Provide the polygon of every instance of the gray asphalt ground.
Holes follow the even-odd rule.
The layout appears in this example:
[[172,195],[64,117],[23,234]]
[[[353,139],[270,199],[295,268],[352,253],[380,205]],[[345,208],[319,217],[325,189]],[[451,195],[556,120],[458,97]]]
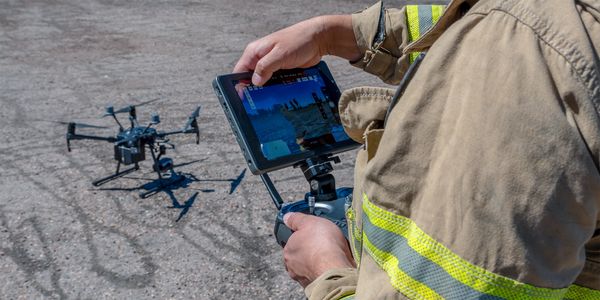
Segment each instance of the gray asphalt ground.
[[[361,9],[374,1],[318,0],[292,1],[211,1],[17,0],[0,0],[0,299],[68,298],[73,299],[188,299],[303,299],[302,289],[288,278],[282,263],[282,252],[272,236],[275,209],[260,179],[248,173],[235,191],[229,195],[231,182],[247,167],[211,87],[211,81],[217,75],[230,72],[247,43],[263,35],[312,16],[329,13],[348,13]],[[111,126],[115,129],[81,129],[82,133],[113,134],[117,131],[110,119],[100,119],[105,106],[111,104],[117,108],[155,98],[163,100],[138,108],[139,119],[148,120],[151,112],[159,112],[163,121],[158,128],[180,128],[196,105],[202,105],[200,144],[196,146],[193,136],[179,136],[171,139],[178,147],[169,153],[176,163],[190,163],[178,169],[192,174],[200,180],[185,188],[174,190],[172,195],[182,203],[196,192],[200,194],[187,214],[177,223],[180,209],[170,209],[173,200],[164,193],[140,200],[136,188],[155,179],[147,160],[138,172],[95,189],[90,181],[115,171],[111,144],[76,140],[71,153],[67,153],[65,141],[66,126],[50,121],[77,121]],[[328,58],[327,62],[342,89],[363,85],[381,85],[374,77],[361,72],[340,59]],[[276,184],[287,201],[300,199],[308,187],[300,171],[291,169],[275,172]],[[353,153],[345,153],[335,173],[339,186],[352,186]]]

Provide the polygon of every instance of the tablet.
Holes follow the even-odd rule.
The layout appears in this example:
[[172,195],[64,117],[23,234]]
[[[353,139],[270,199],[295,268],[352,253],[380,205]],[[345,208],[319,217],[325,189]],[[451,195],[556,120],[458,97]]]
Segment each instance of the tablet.
[[313,67],[302,69],[283,70],[275,73],[271,79],[262,87],[252,85],[251,80],[252,72],[218,76],[213,82],[213,87],[216,93],[252,173],[260,174],[290,166],[312,157],[343,152],[355,148],[358,144],[349,138],[342,127],[338,107],[340,92],[324,61]]

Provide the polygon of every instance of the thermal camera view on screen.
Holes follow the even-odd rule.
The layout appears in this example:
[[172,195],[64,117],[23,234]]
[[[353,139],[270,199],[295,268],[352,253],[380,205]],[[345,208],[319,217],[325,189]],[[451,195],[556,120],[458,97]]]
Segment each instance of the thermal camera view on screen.
[[288,74],[265,87],[259,87],[251,85],[247,82],[238,81],[237,88],[248,116],[259,140],[264,157],[269,160],[289,155],[298,154],[308,150],[335,144],[349,139],[342,127],[337,107],[337,99],[330,99],[328,87],[317,70],[310,69],[292,75]]

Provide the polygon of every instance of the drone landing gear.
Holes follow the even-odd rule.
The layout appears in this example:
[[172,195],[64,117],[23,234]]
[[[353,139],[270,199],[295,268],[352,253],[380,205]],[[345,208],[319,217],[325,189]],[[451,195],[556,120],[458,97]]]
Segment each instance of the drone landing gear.
[[117,170],[116,170],[115,174],[99,179],[91,183],[96,187],[113,180],[133,172],[139,169],[139,165],[137,163],[132,167],[128,169],[121,171],[120,172],[120,167],[121,163],[119,162],[117,166]]
[[[157,179],[149,184],[144,186],[145,191],[138,194],[143,199],[147,198],[155,194],[172,186],[179,184],[187,179],[187,176],[174,170],[174,164],[172,159],[167,157],[161,157],[165,152],[165,146],[161,145],[158,150],[158,156],[154,148],[150,147],[150,151],[154,162],[153,165],[153,169],[156,173],[158,177]],[[95,186],[99,186],[130,173],[139,170],[139,164],[136,162],[133,167],[121,171],[120,168],[122,163],[119,159],[115,173],[109,176],[97,180],[91,183]]]

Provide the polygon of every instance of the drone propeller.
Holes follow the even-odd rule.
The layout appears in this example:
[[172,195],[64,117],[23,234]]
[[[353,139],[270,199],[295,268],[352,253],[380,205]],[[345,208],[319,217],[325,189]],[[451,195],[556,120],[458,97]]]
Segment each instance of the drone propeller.
[[133,107],[137,107],[149,104],[150,103],[160,100],[162,98],[155,98],[138,104],[132,105],[127,106],[117,110],[114,110],[113,114],[125,113],[129,113],[132,109]]
[[115,111],[114,110],[114,114],[127,113],[131,111],[132,107],[134,107],[134,105],[130,105],[132,106],[127,106],[122,108]]
[[95,125],[83,123],[71,122],[60,121],[52,120],[35,119],[32,121],[42,122],[46,122],[64,125],[68,125],[73,124],[77,127],[80,128],[90,128],[105,129],[110,127]]
[[71,122],[57,121],[51,121],[51,122],[60,124],[64,125],[68,125],[73,124],[78,128],[87,128],[106,129],[110,127],[105,126],[94,125],[90,124],[82,123]]

